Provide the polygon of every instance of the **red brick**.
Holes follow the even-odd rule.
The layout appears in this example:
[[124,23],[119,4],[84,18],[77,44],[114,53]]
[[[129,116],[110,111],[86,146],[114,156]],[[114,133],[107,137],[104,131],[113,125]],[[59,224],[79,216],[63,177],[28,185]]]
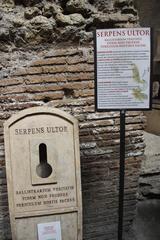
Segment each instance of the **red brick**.
[[92,82],[80,82],[76,83],[67,83],[63,85],[64,88],[73,89],[88,89],[86,88],[90,89],[88,88],[94,88],[94,83]]
[[22,94],[12,94],[11,96],[11,93],[8,97],[7,95],[5,96],[0,96],[0,101],[3,101],[8,102],[6,101],[11,102],[24,102],[28,101],[29,97],[28,99],[28,94],[26,95],[25,93],[25,95],[21,93]]
[[38,66],[53,65],[61,65],[66,64],[66,58],[64,57],[56,57],[54,58],[44,59],[38,60],[32,63],[31,66]]
[[93,64],[77,64],[75,65],[64,65],[48,66],[34,67],[30,67],[25,69],[19,70],[12,75],[14,76],[22,76],[29,75],[40,74],[57,73],[74,72],[93,72],[94,68]]
[[72,57],[68,57],[67,56],[66,61],[69,65],[74,64],[87,62],[87,59],[84,57],[82,57],[77,55]]
[[61,56],[69,56],[81,53],[82,51],[77,48],[72,48],[72,47],[69,49],[56,49],[51,52],[50,52],[44,57],[47,58]]
[[87,97],[94,96],[94,91],[92,90],[80,90],[76,91],[75,89],[74,94],[74,95],[76,98],[81,97]]
[[54,75],[37,75],[31,76],[33,75],[28,75],[24,77],[24,80],[27,85],[29,84],[36,83],[34,84],[39,83],[45,83],[64,82],[66,81],[66,77],[65,74],[56,74]]
[[18,85],[16,86],[11,86],[5,87],[2,89],[1,90],[2,93],[5,94],[5,95],[15,93],[13,94],[18,93],[16,94],[20,93],[24,93],[26,88],[24,87],[26,86]]
[[113,126],[114,124],[114,120],[110,119],[108,120],[103,120],[95,121],[89,122],[91,121],[85,122],[80,124],[80,127],[83,128],[90,127],[88,128],[94,127],[92,128],[99,127],[105,126],[103,127],[109,126]]
[[24,103],[20,103],[16,102],[18,103],[6,104],[8,105],[3,105],[3,109],[4,111],[7,110],[7,111],[20,110],[27,108],[33,107],[38,105],[40,104],[33,102],[35,103],[29,102]]
[[29,97],[31,101],[44,101],[44,99],[48,98],[50,102],[52,100],[62,99],[64,97],[64,93],[62,92],[52,92],[48,93],[50,92],[44,92],[46,93],[42,93],[34,94],[30,95]]
[[0,87],[9,86],[21,84],[25,81],[24,80],[23,78],[3,78],[5,79],[1,79],[0,82]]
[[45,85],[27,85],[25,91],[28,93],[34,93],[43,92],[47,92],[61,90],[63,89],[63,86],[62,86],[55,84],[54,85],[52,84],[47,85],[49,84]]
[[42,74],[43,72],[43,68],[41,67],[28,67],[30,68],[26,68],[18,70],[12,75],[15,76],[22,76],[27,75],[30,74],[28,75],[38,74]]
[[60,73],[65,72],[63,73],[68,72],[93,72],[93,65],[87,64],[79,64],[75,65],[65,65],[61,66],[43,67],[43,73]]
[[94,70],[94,66],[91,64],[77,64],[79,65],[74,65],[68,66],[68,71],[71,72],[93,72]]
[[88,72],[84,73],[80,72],[81,73],[76,74],[78,73],[71,74],[73,73],[68,73],[66,76],[67,80],[70,81],[76,81],[79,80],[77,81],[82,80],[93,80],[94,78],[94,73],[92,72],[86,73]]
[[[65,73],[72,72],[70,73],[74,72],[72,73],[80,72],[84,73],[84,72],[88,73],[89,72],[93,72],[94,68],[95,67],[91,64],[77,64],[75,65],[67,65],[59,66],[47,67],[47,66],[42,68],[43,73],[60,73],[58,72],[63,73],[61,72]],[[32,68],[30,73],[29,72],[28,70],[29,75],[30,74],[33,74],[34,72],[33,70],[32,72]]]

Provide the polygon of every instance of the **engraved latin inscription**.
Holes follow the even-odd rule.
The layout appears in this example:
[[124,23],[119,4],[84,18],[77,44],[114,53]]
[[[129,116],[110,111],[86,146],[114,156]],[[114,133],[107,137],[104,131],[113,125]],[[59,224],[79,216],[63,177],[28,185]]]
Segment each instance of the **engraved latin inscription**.
[[36,189],[17,190],[15,193],[18,198],[15,199],[19,200],[16,202],[16,206],[17,210],[20,208],[30,207],[37,206],[49,205],[54,204],[54,207],[58,207],[56,206],[57,204],[60,208],[62,204],[73,203],[76,201],[75,190],[74,186],[64,186],[62,187],[51,187]]
[[48,126],[50,127],[46,127],[30,128],[25,128],[15,129],[15,135],[34,135],[39,134],[54,133],[59,133],[68,132],[67,126],[50,126],[52,127]]

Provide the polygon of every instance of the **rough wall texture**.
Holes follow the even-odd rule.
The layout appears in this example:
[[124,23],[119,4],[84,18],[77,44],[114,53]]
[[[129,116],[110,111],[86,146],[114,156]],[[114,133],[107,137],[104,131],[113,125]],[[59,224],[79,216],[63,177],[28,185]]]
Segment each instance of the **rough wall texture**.
[[137,13],[133,5],[133,1],[129,0],[95,0],[59,0],[55,1],[49,0],[47,1],[43,0],[14,0],[1,0],[0,7],[1,7],[0,16],[1,23],[0,24],[0,49],[3,51],[7,51],[16,47],[23,47],[32,44],[32,47],[44,42],[49,43],[55,43],[67,41],[68,42],[88,43],[92,41],[92,31],[94,27],[101,26],[110,27],[131,26],[137,23]]
[[138,17],[132,0],[78,0],[55,0],[57,1],[47,0],[0,0],[0,58],[4,60],[0,64],[0,77],[6,77],[19,66],[23,66],[37,57],[38,54],[43,55],[45,50],[56,48],[60,43],[62,48],[67,45],[76,45],[80,46],[87,45],[93,45],[93,29],[96,27],[103,27],[107,28],[116,27],[128,27],[137,26]]
[[[117,240],[118,202],[119,152],[119,113],[114,112],[102,113],[95,113],[94,104],[94,68],[93,49],[92,45],[93,41],[92,30],[94,26],[119,27],[136,26],[137,22],[137,13],[131,0],[105,1],[71,1],[37,1],[21,1],[3,0],[1,3],[1,26],[0,34],[1,56],[4,60],[1,64],[0,97],[0,121],[1,125],[0,132],[0,240],[7,240],[11,238],[10,229],[7,196],[7,189],[5,173],[4,139],[3,134],[3,122],[13,114],[23,109],[35,106],[44,105],[56,107],[68,112],[78,118],[80,131],[83,202],[83,216],[84,240]],[[142,130],[144,122],[144,118],[142,113],[134,112],[128,112],[126,122],[126,164],[124,225],[126,234],[128,232],[135,213],[137,188],[140,164],[143,157],[144,147]]]

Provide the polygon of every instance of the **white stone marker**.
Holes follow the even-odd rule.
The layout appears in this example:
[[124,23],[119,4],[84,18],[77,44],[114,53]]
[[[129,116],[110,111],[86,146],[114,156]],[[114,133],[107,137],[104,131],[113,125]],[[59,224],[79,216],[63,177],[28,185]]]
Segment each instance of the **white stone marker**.
[[13,240],[38,240],[38,234],[37,228],[38,224],[44,224],[56,222],[60,222],[62,240],[82,240],[82,208],[81,191],[80,168],[79,141],[78,126],[78,122],[75,118],[68,114],[55,108],[41,107],[34,107],[20,112],[6,121],[4,125],[6,165],[8,190],[8,194],[12,234]]

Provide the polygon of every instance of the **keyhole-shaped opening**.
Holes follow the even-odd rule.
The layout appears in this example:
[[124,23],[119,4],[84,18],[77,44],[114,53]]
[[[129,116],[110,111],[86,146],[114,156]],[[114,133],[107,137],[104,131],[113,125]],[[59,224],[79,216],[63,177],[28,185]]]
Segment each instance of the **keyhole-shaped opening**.
[[47,148],[46,144],[42,143],[39,146],[39,163],[37,167],[36,168],[37,175],[42,178],[46,178],[50,176],[52,172],[52,168],[50,164],[47,161]]

